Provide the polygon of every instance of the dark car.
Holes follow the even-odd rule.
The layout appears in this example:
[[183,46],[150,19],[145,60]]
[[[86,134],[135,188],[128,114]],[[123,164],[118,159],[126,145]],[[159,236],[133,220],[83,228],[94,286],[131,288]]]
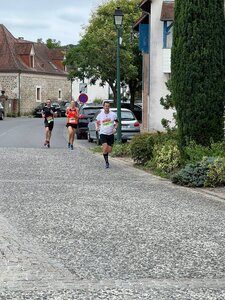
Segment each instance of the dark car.
[[64,102],[64,103],[60,105],[61,115],[61,117],[65,117],[65,115],[66,111],[70,104],[70,102]]
[[4,108],[1,102],[0,103],[0,120],[3,120],[4,118],[4,114],[5,116],[4,112]]
[[42,111],[43,107],[47,104],[44,103],[39,104],[34,110],[33,113],[34,118],[35,117],[42,117]]
[[[40,104],[34,109],[33,114],[34,117],[42,117],[42,110],[45,105],[46,107],[46,103],[42,103]],[[61,117],[61,112],[60,105],[57,103],[52,103],[51,106],[54,107],[56,114],[57,112],[57,117]]]
[[83,137],[87,138],[87,136],[88,124],[98,110],[99,111],[102,107],[103,109],[103,106],[98,104],[99,105],[96,105],[92,103],[82,105],[79,109],[79,117],[76,134],[77,134],[77,139],[81,139]]
[[124,102],[121,102],[121,108],[126,108],[132,111],[137,119],[137,120],[141,122],[142,120],[142,109],[141,105],[135,104],[134,105],[134,106],[131,110],[131,105],[128,101],[128,103]]
[[54,107],[56,114],[57,112],[57,117],[61,117],[61,108],[59,104],[60,103],[52,103],[51,106]]

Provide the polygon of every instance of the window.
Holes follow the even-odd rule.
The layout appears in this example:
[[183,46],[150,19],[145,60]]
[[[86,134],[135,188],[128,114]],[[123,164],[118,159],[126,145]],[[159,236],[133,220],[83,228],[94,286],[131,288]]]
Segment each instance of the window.
[[29,61],[29,63],[31,68],[34,68],[34,58],[35,54],[33,44],[30,52]]
[[58,100],[61,100],[62,98],[62,92],[60,88],[58,91]]
[[41,102],[41,87],[37,86],[36,89],[36,102]]
[[32,54],[30,57],[30,67],[33,68],[34,68],[34,56]]

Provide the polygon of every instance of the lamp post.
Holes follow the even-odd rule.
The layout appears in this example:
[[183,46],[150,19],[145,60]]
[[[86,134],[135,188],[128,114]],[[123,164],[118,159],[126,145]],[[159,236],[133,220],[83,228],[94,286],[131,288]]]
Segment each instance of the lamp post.
[[120,41],[121,37],[121,33],[123,18],[124,15],[123,14],[119,7],[118,6],[114,13],[114,21],[115,27],[117,31],[117,57],[116,55],[117,74],[116,79],[117,77],[117,115],[118,119],[117,138],[117,143],[120,144],[121,142],[121,104],[120,85],[120,47],[121,43]]

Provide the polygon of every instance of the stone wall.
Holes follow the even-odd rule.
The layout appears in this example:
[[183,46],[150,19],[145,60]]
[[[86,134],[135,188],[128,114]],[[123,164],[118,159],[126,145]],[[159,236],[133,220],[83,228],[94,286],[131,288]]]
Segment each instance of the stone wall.
[[[67,77],[63,76],[56,76],[39,74],[13,73],[0,73],[0,90],[4,90],[7,97],[8,97],[9,103],[17,101],[19,105],[10,105],[9,108],[11,107],[20,111],[20,113],[31,112],[40,102],[44,102],[48,99],[51,99],[53,101],[60,101],[67,100],[71,99],[71,82],[67,80]],[[37,88],[40,88],[40,100],[37,100]],[[61,98],[59,98],[59,90],[61,94]],[[8,110],[8,104],[7,106],[7,112]]]

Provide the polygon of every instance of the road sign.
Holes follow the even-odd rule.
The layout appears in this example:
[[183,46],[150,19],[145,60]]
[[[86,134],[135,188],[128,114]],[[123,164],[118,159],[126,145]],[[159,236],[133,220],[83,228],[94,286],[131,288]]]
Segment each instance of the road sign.
[[83,93],[81,93],[78,98],[80,102],[85,103],[88,101],[88,97],[87,94]]
[[87,83],[79,83],[79,92],[82,93],[87,93]]

